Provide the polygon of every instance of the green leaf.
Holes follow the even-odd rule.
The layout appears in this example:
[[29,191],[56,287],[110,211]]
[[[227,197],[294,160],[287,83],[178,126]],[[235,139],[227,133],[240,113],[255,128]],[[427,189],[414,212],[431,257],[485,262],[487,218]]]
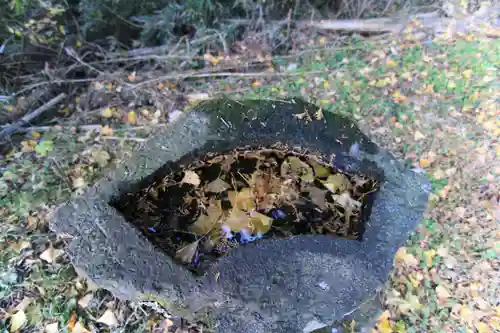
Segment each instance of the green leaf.
[[36,152],[42,156],[46,156],[47,154],[53,150],[53,142],[48,140],[42,140],[36,145],[35,150]]

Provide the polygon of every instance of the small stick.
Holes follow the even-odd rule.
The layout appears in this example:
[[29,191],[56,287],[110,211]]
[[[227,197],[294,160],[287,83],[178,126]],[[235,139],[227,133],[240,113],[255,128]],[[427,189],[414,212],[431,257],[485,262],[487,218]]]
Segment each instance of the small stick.
[[145,142],[148,140],[144,138],[125,137],[107,136],[102,136],[102,139],[113,140],[119,140],[124,141],[126,140],[140,142]]
[[179,79],[191,78],[222,77],[262,77],[285,76],[298,76],[306,74],[317,74],[324,73],[324,71],[312,71],[308,72],[277,72],[279,73],[271,72],[259,72],[253,73],[231,72],[197,73],[199,74],[188,73],[184,73],[174,74],[162,76],[154,79],[144,81],[134,85],[133,88],[134,89],[147,84],[164,80]]
[[[40,132],[47,132],[53,130],[68,130],[73,128],[77,130],[90,131],[95,130],[99,130],[104,126],[95,124],[89,124],[91,125],[70,126],[66,126],[62,127],[61,125],[60,129],[55,128],[58,125],[50,126],[36,126],[24,128],[19,129],[19,132],[29,132],[33,131]],[[138,130],[146,128],[154,128],[167,126],[167,124],[150,124],[152,125],[139,126],[124,128],[116,130],[114,131],[131,131]]]
[[21,120],[14,124],[5,128],[0,131],[0,139],[10,135],[20,130],[24,124],[28,123],[35,118],[39,116],[44,112],[48,110],[56,105],[60,102],[67,96],[65,93],[61,93],[34,111],[27,114],[21,118]]

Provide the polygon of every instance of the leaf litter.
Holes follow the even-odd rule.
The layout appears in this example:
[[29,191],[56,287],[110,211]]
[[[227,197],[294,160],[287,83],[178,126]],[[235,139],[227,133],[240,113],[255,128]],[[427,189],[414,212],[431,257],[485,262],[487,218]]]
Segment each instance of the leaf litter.
[[326,234],[349,239],[359,239],[363,230],[362,209],[370,203],[370,195],[378,190],[378,182],[362,175],[352,175],[340,172],[316,156],[287,152],[276,148],[248,151],[237,150],[210,156],[203,160],[198,160],[190,164],[178,164],[153,182],[135,192],[127,193],[113,204],[156,245],[193,271],[202,273],[209,264],[235,247],[264,238],[281,238],[299,234]]

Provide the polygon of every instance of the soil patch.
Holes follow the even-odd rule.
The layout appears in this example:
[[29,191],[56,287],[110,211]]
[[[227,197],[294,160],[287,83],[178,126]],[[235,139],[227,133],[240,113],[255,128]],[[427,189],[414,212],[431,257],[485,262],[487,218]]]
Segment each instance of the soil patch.
[[300,234],[324,234],[355,240],[361,238],[365,221],[368,217],[374,195],[379,185],[376,181],[362,175],[352,175],[340,172],[331,167],[331,162],[322,161],[318,156],[299,154],[277,149],[261,149],[259,150],[233,151],[208,155],[204,158],[187,164],[181,163],[168,166],[161,176],[141,185],[137,191],[126,193],[112,204],[155,245],[196,273],[203,273],[212,262],[235,247],[264,238],[282,238]]

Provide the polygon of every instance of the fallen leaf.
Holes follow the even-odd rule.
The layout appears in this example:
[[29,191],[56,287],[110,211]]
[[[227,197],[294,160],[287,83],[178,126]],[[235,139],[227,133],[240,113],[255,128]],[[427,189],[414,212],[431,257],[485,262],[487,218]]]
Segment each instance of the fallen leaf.
[[33,131],[30,133],[32,137],[36,140],[40,138],[41,136],[41,134],[40,133],[36,131]]
[[401,104],[407,104],[409,98],[403,95],[402,95],[400,90],[397,90],[393,92],[392,96],[395,102]]
[[89,303],[92,301],[93,297],[93,293],[91,292],[90,292],[78,300],[78,305],[82,308],[84,309],[88,307]]
[[327,206],[326,195],[326,191],[321,189],[316,186],[311,186],[306,189],[303,191],[308,193],[308,196],[312,203],[316,205],[321,209],[325,209]]
[[10,319],[10,332],[16,332],[22,328],[27,322],[27,317],[24,311],[20,310],[15,313]]
[[300,178],[305,181],[313,181],[314,177],[312,168],[306,163],[299,158],[295,156],[290,156],[282,163],[280,172],[283,177],[288,175],[292,175]]
[[421,133],[421,132],[417,130],[414,135],[414,139],[415,141],[419,141],[425,138],[425,135]]
[[33,301],[33,299],[29,297],[25,297],[15,308],[16,311],[22,311],[26,310],[26,309]]
[[59,331],[59,326],[58,322],[54,322],[56,323],[47,324],[44,329],[44,332],[47,333],[58,333]]
[[129,113],[128,111],[127,122],[127,123],[131,125],[135,125],[137,122],[136,113],[134,111],[130,111]]
[[45,251],[40,254],[39,258],[47,262],[48,263],[53,263],[59,256],[63,254],[64,251],[62,250],[53,248],[52,245],[49,245],[49,246]]
[[426,168],[430,166],[432,162],[428,159],[422,158],[419,160],[419,164],[421,168]]
[[322,181],[322,183],[327,189],[333,193],[344,192],[348,190],[352,187],[352,185],[349,180],[345,175],[341,173],[339,173],[332,175],[328,176],[327,180],[326,181]]
[[38,225],[38,220],[37,218],[30,215],[27,218],[26,229],[30,231],[32,231],[36,229]]
[[207,54],[204,55],[204,60],[210,62],[213,66],[217,65],[220,61],[220,58],[216,57],[213,56],[207,53]]
[[432,267],[433,263],[433,259],[436,253],[437,252],[433,249],[429,250],[424,251],[424,253],[425,263],[428,268]]
[[396,62],[394,60],[390,59],[389,58],[386,62],[386,64],[389,68],[393,68],[397,66]]
[[233,208],[229,216],[224,222],[224,224],[228,226],[231,230],[235,232],[239,232],[244,229],[248,229],[250,226],[250,216],[246,213],[243,211],[237,208]]
[[436,180],[444,179],[446,177],[446,173],[441,169],[438,169],[434,171],[433,176]]
[[73,331],[77,323],[77,316],[75,312],[72,312],[69,319],[68,318],[67,328],[70,332],[74,332]]
[[92,333],[87,329],[79,322],[77,322],[74,326],[72,330],[69,331],[72,333]]
[[451,295],[449,291],[442,285],[438,285],[435,289],[437,297],[441,300],[447,300]]
[[253,228],[252,227],[252,232],[258,234],[264,234],[270,230],[272,222],[272,218],[269,217],[260,213],[253,211],[252,211],[250,215],[251,219],[250,220],[250,224]]
[[101,127],[100,132],[101,135],[106,136],[112,136],[113,134],[113,129],[110,127],[106,125],[106,126]]
[[412,76],[411,72],[405,72],[402,74],[402,78],[403,78],[408,81],[411,82],[412,80]]
[[111,157],[107,151],[102,149],[93,153],[93,157],[95,161],[99,166],[99,167],[104,168],[108,163],[111,158]]
[[468,80],[470,79],[472,75],[472,70],[470,69],[468,69],[464,71],[463,70],[462,74],[465,79]]
[[104,313],[98,320],[97,318],[97,322],[100,323],[104,324],[110,327],[114,327],[118,325],[118,322],[114,313],[114,312],[109,309],[104,312]]
[[179,260],[184,263],[191,263],[198,249],[198,241],[196,241],[180,249],[176,252],[175,258]]
[[251,189],[249,188],[244,188],[238,192],[234,191],[229,191],[228,194],[228,198],[230,201],[232,205],[233,209],[236,208],[245,211],[249,211],[255,208],[255,203],[253,199],[253,195]]
[[476,322],[474,325],[478,333],[493,333],[491,327],[483,322]]
[[101,116],[105,118],[111,118],[113,115],[113,110],[109,107],[106,108],[101,111]]
[[425,84],[424,87],[423,93],[428,94],[433,94],[434,92],[434,86],[431,84]]
[[185,183],[193,185],[196,187],[198,187],[199,186],[201,182],[199,177],[197,173],[193,171],[185,171],[185,173],[183,179],[182,178],[181,183]]
[[128,76],[128,80],[131,82],[135,82],[136,80],[136,71],[134,71]]
[[22,151],[26,153],[33,152],[37,144],[38,143],[34,140],[23,140],[21,143],[22,147]]
[[311,162],[312,168],[313,166],[314,176],[317,178],[324,178],[328,177],[331,173],[329,168],[321,163],[316,161],[312,161],[314,162]]
[[407,252],[407,248],[405,247],[401,247],[396,253],[395,260],[396,258],[396,262],[400,262],[404,263],[407,267],[418,267],[419,262],[417,258],[411,254]]
[[208,192],[215,193],[220,193],[225,191],[231,187],[228,183],[219,178],[218,178],[213,181],[209,183],[206,185],[206,189]]
[[46,156],[47,154],[53,150],[53,142],[49,140],[42,140],[35,146],[35,150],[38,154],[42,156]]
[[201,214],[197,220],[189,227],[190,231],[198,235],[202,236],[208,234],[213,228],[219,220],[222,214],[222,211],[220,201],[217,202],[219,203],[209,206],[206,211],[206,214]]
[[393,331],[391,323],[389,319],[390,314],[388,310],[387,310],[382,313],[382,315],[378,318],[377,322],[376,327],[379,333],[393,333]]
[[300,120],[301,120],[311,121],[312,120],[310,115],[306,110],[304,113],[296,114],[292,115],[295,117]]
[[81,177],[76,177],[78,178],[74,178],[72,183],[74,188],[77,189],[78,189],[82,188],[86,186],[85,180]]
[[474,319],[474,315],[470,309],[465,305],[462,305],[459,313],[460,319],[470,326],[471,326],[472,323]]
[[167,318],[162,321],[161,327],[164,333],[171,332],[171,330],[174,326],[174,322],[170,319]]

